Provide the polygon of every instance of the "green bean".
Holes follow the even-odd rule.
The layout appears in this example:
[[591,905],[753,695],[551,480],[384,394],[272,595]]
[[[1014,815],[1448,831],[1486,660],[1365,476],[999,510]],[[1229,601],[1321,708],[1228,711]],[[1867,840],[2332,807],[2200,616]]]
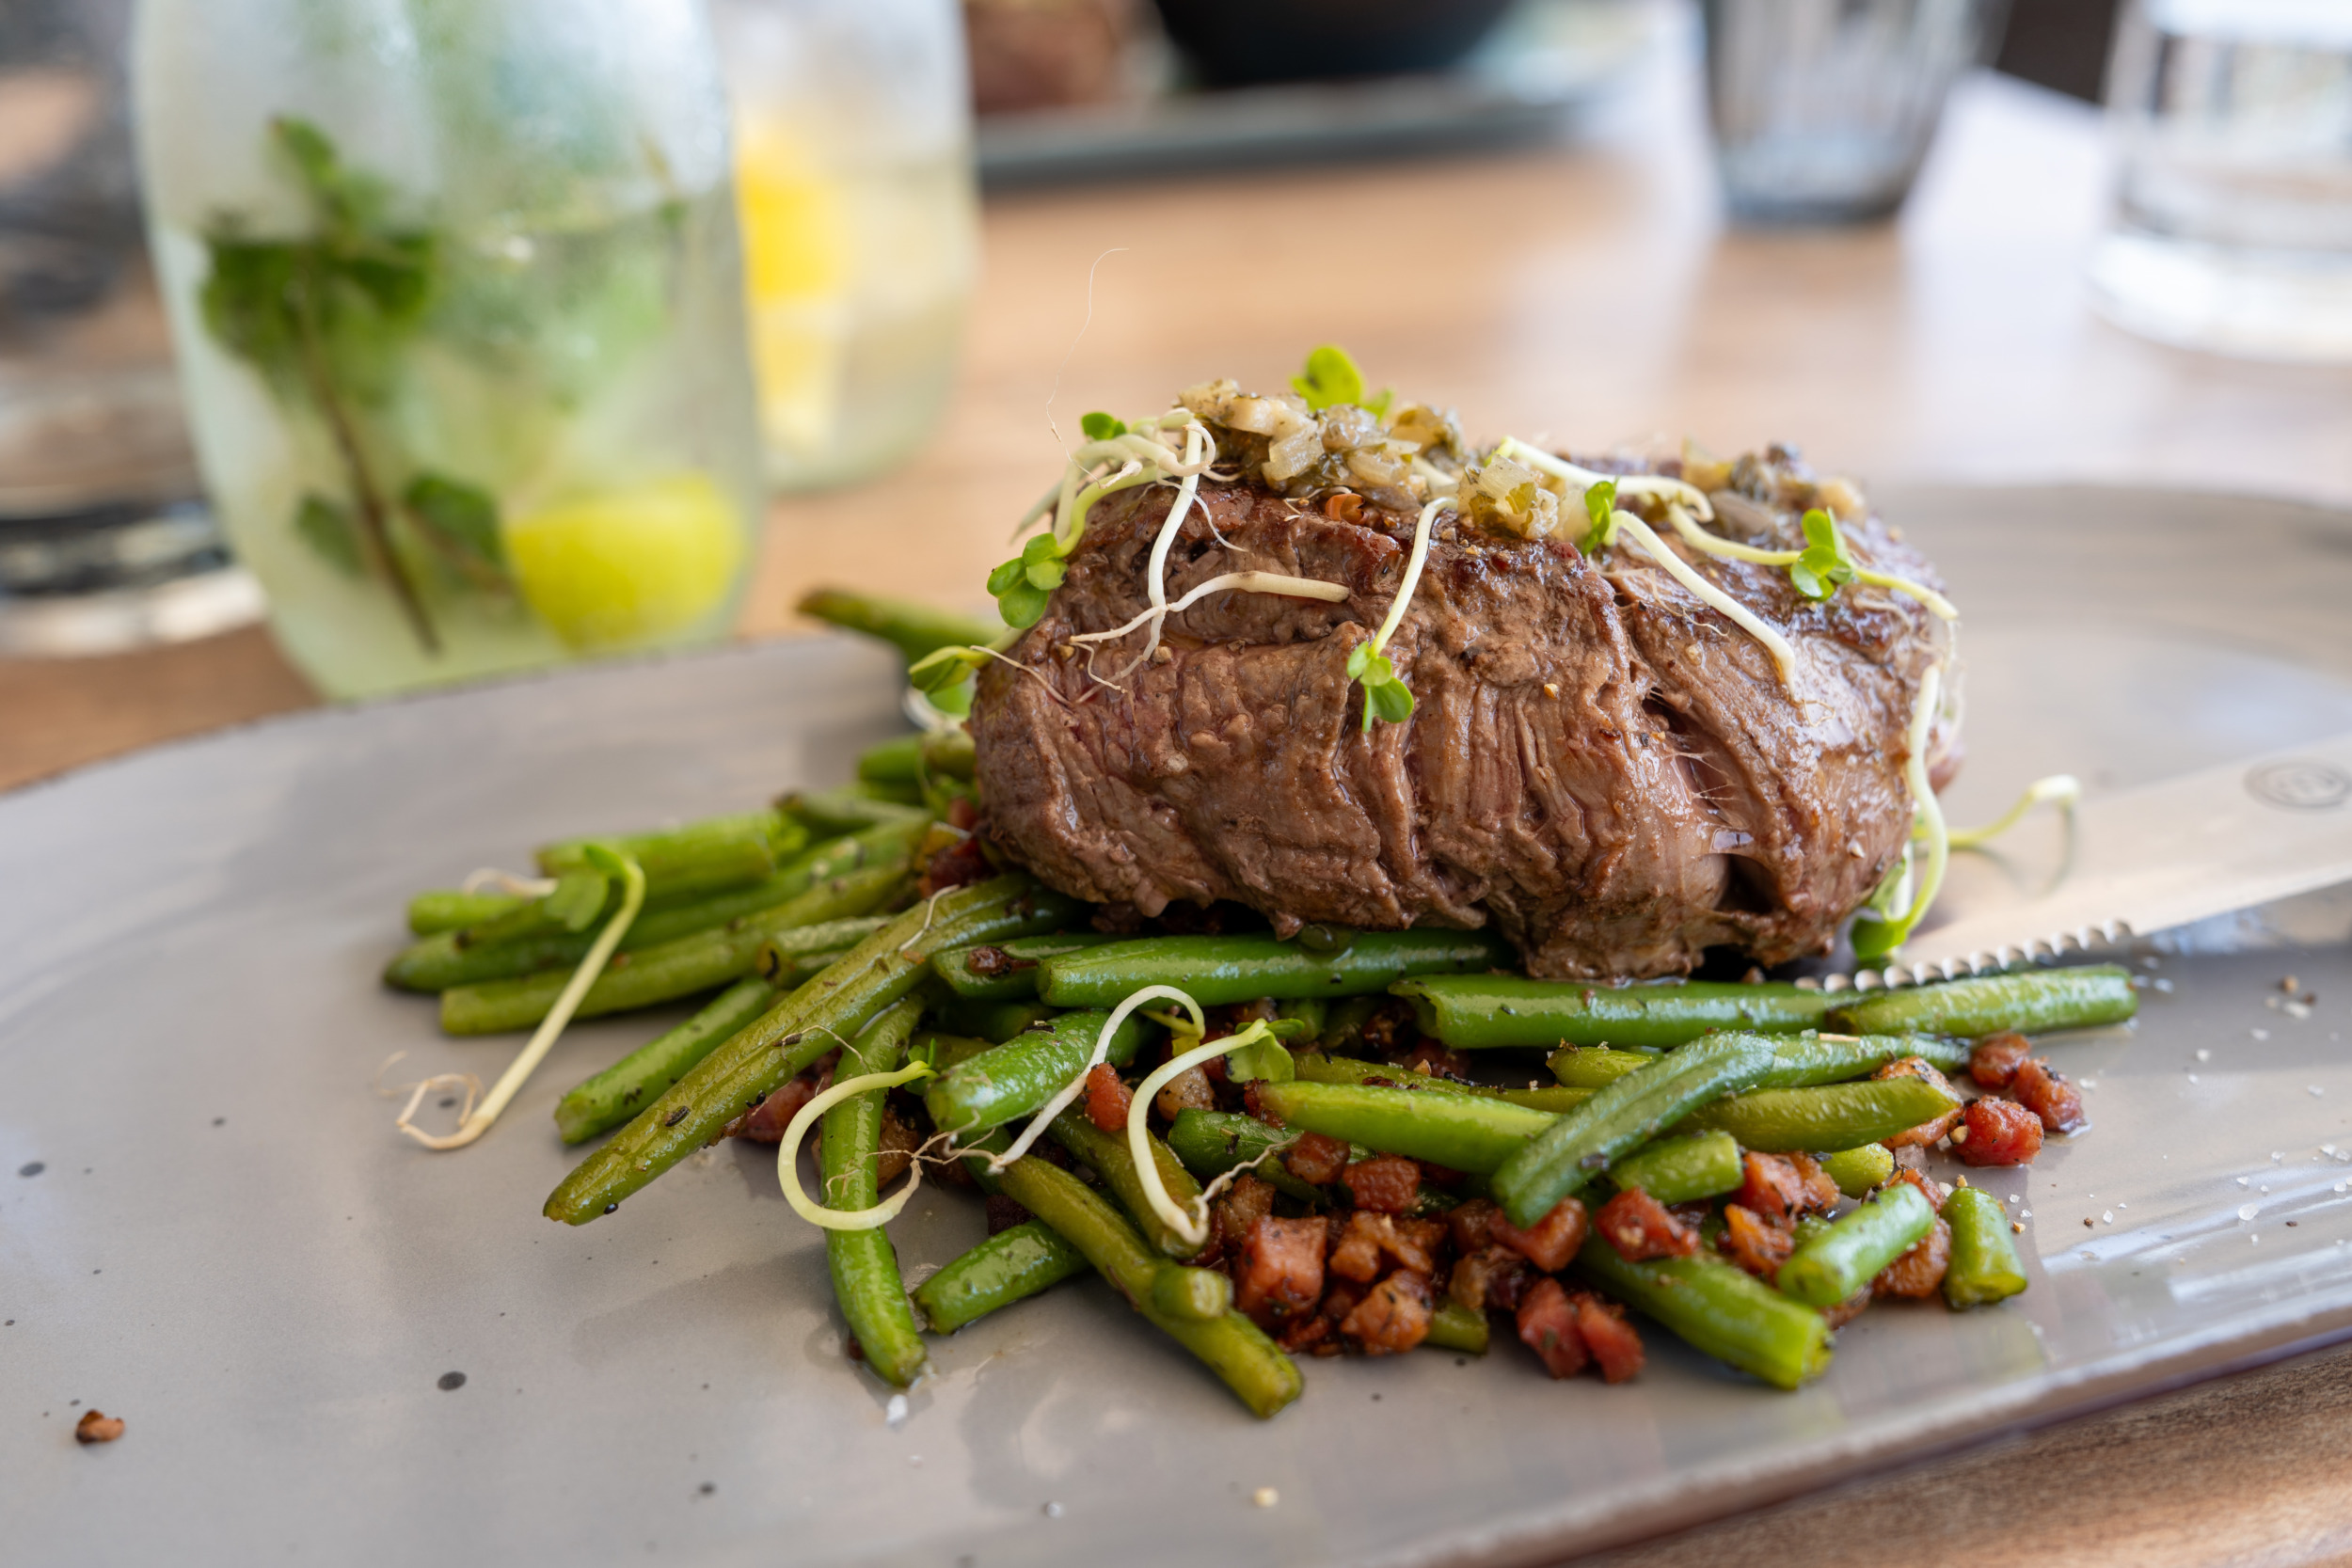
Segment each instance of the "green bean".
[[[829,1270],[838,1305],[866,1364],[886,1382],[904,1388],[928,1370],[928,1354],[911,1310],[895,1250],[883,1227],[824,1231]],[[879,1202],[878,1164],[886,1091],[874,1088],[850,1096],[823,1113],[819,1161],[821,1199],[828,1209],[858,1212]],[[842,1079],[893,1071],[923,1010],[920,1000],[909,999],[888,1009],[843,1050],[837,1074]]]
[[1640,1188],[1661,1203],[1674,1204],[1709,1197],[1738,1190],[1744,1182],[1744,1168],[1740,1147],[1730,1133],[1708,1132],[1658,1139],[1617,1162],[1609,1174],[1620,1189]]
[[1924,1036],[1823,1037],[1808,1033],[1778,1046],[1775,1068],[1758,1086],[1775,1088],[1820,1085],[1864,1077],[1896,1059],[1918,1055],[1947,1072],[1966,1069],[1972,1053],[1965,1043]]
[[930,814],[921,808],[896,801],[880,800],[853,785],[819,792],[796,792],[780,798],[776,808],[817,836],[834,836],[894,824],[927,824]]
[[[1099,1010],[1059,1015],[1050,1028],[1026,1032],[967,1058],[925,1085],[924,1099],[935,1127],[965,1138],[1040,1110],[1085,1068],[1109,1014]],[[1143,1040],[1147,1024],[1132,1015],[1113,1037],[1106,1059],[1115,1067],[1126,1065]]]
[[[1192,1257],[1200,1249],[1167,1225],[1150,1206],[1125,1135],[1103,1132],[1074,1105],[1057,1115],[1046,1132],[1074,1157],[1094,1170],[1147,1240],[1163,1254],[1175,1259]],[[1161,1140],[1146,1135],[1155,1166],[1168,1196],[1181,1207],[1188,1209],[1202,1188]]]
[[921,734],[912,734],[895,737],[868,749],[858,756],[855,768],[857,779],[867,783],[918,785],[923,773]]
[[1724,1033],[1691,1043],[1597,1091],[1590,1100],[1552,1122],[1494,1172],[1492,1189],[1514,1225],[1530,1227],[1562,1199],[1579,1191],[1597,1174],[1696,1108],[1724,1094],[1746,1087],[1772,1068],[1776,1042],[1768,1036]]
[[1895,1165],[1894,1153],[1881,1142],[1870,1142],[1822,1155],[1820,1165],[1847,1197],[1861,1197],[1891,1178]]
[[1153,1281],[1152,1305],[1156,1310],[1175,1318],[1198,1322],[1216,1320],[1232,1309],[1233,1300],[1232,1282],[1227,1275],[1210,1268],[1176,1267],[1161,1270]]
[[977,772],[976,744],[969,731],[960,726],[950,730],[928,733],[922,736],[921,760],[926,774],[966,782],[974,780]]
[[1624,1051],[1605,1046],[1570,1046],[1553,1052],[1546,1062],[1561,1085],[1596,1090],[1656,1060],[1657,1052]]
[[1326,955],[1268,936],[1162,937],[1120,942],[1045,960],[1039,973],[1038,995],[1057,1006],[1113,1006],[1139,989],[1155,984],[1180,987],[1204,1006],[1269,998],[1334,997],[1376,991],[1407,975],[1488,967],[1514,959],[1506,943],[1486,933],[1424,929],[1357,932],[1343,947]]
[[762,942],[752,964],[755,974],[780,991],[787,991],[806,983],[845,955],[856,942],[884,923],[887,917],[872,916],[776,933]]
[[1019,965],[1005,974],[983,974],[969,968],[973,955],[982,949],[976,946],[940,954],[933,963],[939,976],[960,999],[980,1002],[1025,1000],[1037,996],[1038,961],[1109,942],[1113,938],[1092,933],[1066,933],[1053,936],[1023,939],[995,949]]
[[1931,1230],[1936,1212],[1917,1188],[1908,1183],[1893,1183],[1809,1240],[1800,1242],[1779,1271],[1776,1283],[1783,1295],[1817,1308],[1836,1307],[1870,1284],[1879,1273]]
[[2121,1022],[2136,1015],[2137,1000],[2128,971],[2113,964],[2020,972],[1864,994],[1840,1002],[1829,1014],[1834,1027],[1855,1033],[1929,1033],[1975,1038],[2008,1030],[2035,1033]]
[[[735,928],[718,928],[616,956],[592,985],[574,1016],[584,1018],[651,1006],[723,986],[753,972],[762,944],[789,933],[798,950],[812,951],[859,939],[852,928],[836,923],[865,915],[886,902],[903,884],[903,869],[882,864],[833,879]],[[441,1026],[452,1035],[474,1035],[530,1027],[546,1016],[571,975],[556,971],[449,989],[441,993]]]
[[1531,979],[1516,975],[1479,974],[1406,981],[1391,989],[1412,1003],[1423,1031],[1455,1049],[1571,1044],[1668,1048],[1687,1043],[1712,1030],[1779,1034],[1818,1026],[1829,1002],[1823,993],[1788,985],[1705,982],[1639,984],[1622,987]]
[[1522,1107],[1560,1114],[1590,1098],[1591,1090],[1555,1086],[1515,1088],[1466,1084],[1415,1068],[1406,1068],[1304,1051],[1294,1057],[1298,1079],[1327,1084],[1368,1084],[1502,1100]]
[[1281,1000],[1277,1006],[1277,1020],[1295,1022],[1306,1025],[1303,1038],[1311,1041],[1320,1041],[1327,1026],[1332,1006],[1331,1000],[1317,996]]
[[1948,1305],[1957,1310],[1994,1303],[2026,1291],[2027,1283],[2012,1237],[2011,1222],[2000,1202],[1983,1189],[1961,1185],[1947,1199],[1942,1212],[1951,1230],[1951,1253],[1941,1288]]
[[1596,1235],[1585,1243],[1577,1259],[1578,1271],[1591,1282],[1640,1310],[1697,1349],[1777,1387],[1790,1390],[1826,1370],[1831,1360],[1830,1329],[1822,1315],[1786,1297],[1723,1259],[1704,1251],[1690,1257],[1638,1262],[1627,1262],[1607,1241]]
[[1464,1306],[1449,1297],[1440,1299],[1432,1314],[1427,1333],[1422,1343],[1429,1348],[1482,1355],[1489,1349],[1489,1323],[1486,1313]]
[[1560,1117],[1483,1096],[1448,1094],[1365,1085],[1348,1085],[1297,1081],[1260,1085],[1259,1104],[1290,1126],[1473,1174],[1491,1173]]
[[[642,912],[621,941],[620,951],[633,952],[740,922],[746,927],[818,884],[864,867],[909,864],[913,844],[920,833],[920,824],[898,823],[836,839],[795,857],[771,877],[750,887]],[[567,976],[594,944],[596,931],[560,932],[492,943],[474,943],[453,932],[436,933],[411,945],[388,965],[384,980],[402,989],[435,991],[561,968]]]
[[633,1117],[639,1105],[669,1088],[713,1049],[775,1004],[777,989],[755,977],[739,981],[692,1016],[612,1067],[573,1087],[557,1105],[554,1117],[564,1144],[576,1146]]
[[715,818],[667,832],[565,841],[542,847],[536,857],[542,874],[554,877],[592,869],[584,848],[590,843],[602,843],[637,861],[646,879],[647,896],[671,900],[685,895],[720,892],[765,879],[775,871],[780,843],[787,845],[784,853],[795,852],[807,841],[804,828],[786,824],[773,810],[769,810]]
[[469,927],[528,904],[531,900],[516,894],[472,893],[453,889],[424,891],[411,898],[407,908],[407,923],[412,934],[421,937]]
[[1002,626],[908,600],[833,589],[818,589],[804,595],[796,607],[801,614],[893,643],[910,665],[946,646],[990,645],[1006,633]]
[[948,1334],[988,1314],[1041,1292],[1089,1268],[1086,1258],[1043,1224],[1031,1219],[996,1233],[949,1262],[911,1292],[933,1332]]
[[1173,1119],[1165,1137],[1168,1148],[1195,1178],[1205,1183],[1239,1166],[1250,1165],[1252,1173],[1285,1194],[1311,1205],[1327,1201],[1326,1193],[1291,1173],[1279,1158],[1263,1157],[1295,1140],[1293,1135],[1247,1115],[1186,1107]]
[[1391,1000],[1384,994],[1366,994],[1334,999],[1329,1005],[1320,1040],[1326,1051],[1337,1054],[1343,1053],[1343,1048],[1360,1046],[1363,1029]]
[[976,1002],[952,999],[938,1006],[933,1013],[940,1025],[952,1033],[978,1037],[998,1044],[1008,1042],[1041,1024],[1050,1023],[1061,1015],[1058,1010],[1034,1001]]
[[926,978],[930,956],[948,946],[1019,936],[1057,927],[1078,914],[1074,902],[1042,889],[1025,875],[1009,875],[955,890],[900,915],[726,1041],[570,1173],[549,1196],[545,1211],[549,1217],[579,1226],[600,1216],[718,1134],[732,1118],[864,1027],[879,1012],[902,999]]
[[1700,1107],[1677,1124],[1680,1131],[1720,1129],[1732,1134],[1743,1148],[1763,1152],[1827,1152],[1882,1141],[1945,1114],[1957,1102],[1939,1088],[1918,1078],[1907,1077],[1788,1089],[1758,1089]]
[[1298,1396],[1303,1384],[1295,1365],[1248,1319],[1234,1311],[1206,1322],[1172,1317],[1153,1306],[1154,1283],[1161,1270],[1174,1266],[1155,1254],[1116,1211],[1073,1176],[1033,1155],[1012,1163],[999,1176],[1000,1189],[1073,1245],[1142,1315],[1209,1367],[1260,1418],[1270,1418]]

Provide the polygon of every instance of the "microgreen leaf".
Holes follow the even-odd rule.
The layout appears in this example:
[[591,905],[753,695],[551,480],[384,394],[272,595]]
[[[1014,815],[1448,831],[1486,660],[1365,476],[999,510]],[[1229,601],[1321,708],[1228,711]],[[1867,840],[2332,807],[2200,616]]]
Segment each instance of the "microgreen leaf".
[[1361,680],[1375,659],[1379,659],[1385,668],[1388,664],[1369,640],[1359,643],[1351,652],[1346,664],[1346,674],[1351,681]]
[[1590,555],[1613,544],[1616,529],[1615,516],[1616,485],[1613,480],[1603,480],[1586,488],[1583,494],[1583,502],[1591,526],[1581,546],[1584,554]]
[[1244,1083],[1255,1081],[1277,1082],[1294,1082],[1296,1076],[1294,1058],[1278,1038],[1268,1036],[1231,1051],[1226,1057],[1228,1077],[1232,1082]]
[[577,932],[583,930],[596,920],[607,898],[609,888],[607,876],[599,870],[578,870],[564,873],[558,880],[555,890],[542,900],[542,910],[566,930]]
[[986,580],[987,591],[993,595],[1002,595],[1025,579],[1027,562],[1025,558],[1016,558],[993,568]]
[[1359,644],[1351,653],[1346,666],[1349,678],[1361,684],[1366,694],[1362,730],[1368,734],[1376,719],[1399,723],[1412,713],[1415,702],[1408,688],[1397,675],[1392,662],[1369,641]]
[[1366,689],[1368,706],[1380,719],[1392,723],[1401,722],[1412,714],[1416,702],[1403,680],[1392,678],[1388,681],[1368,686]]
[[1021,558],[1024,578],[1033,587],[1047,590],[1059,586],[1066,575],[1066,568],[1057,540],[1051,532],[1035,535],[1025,545]]
[[1311,412],[1341,404],[1356,404],[1377,416],[1386,412],[1393,394],[1386,388],[1375,397],[1367,397],[1361,373],[1346,351],[1327,343],[1310,352],[1301,374],[1293,378],[1292,385],[1307,402]]
[[1081,430],[1089,441],[1107,440],[1127,433],[1129,429],[1123,422],[1107,413],[1096,411],[1085,414],[1081,420]]
[[917,689],[929,693],[936,693],[962,685],[990,657],[988,650],[967,645],[952,645],[940,648],[911,665],[908,672],[910,683]]
[[1827,599],[1841,586],[1853,580],[1857,567],[1834,519],[1828,512],[1814,508],[1804,515],[1801,524],[1808,546],[1799,560],[1788,566],[1789,578],[1802,594],[1818,601]]
[[1050,599],[1050,591],[1035,584],[1025,577],[1010,588],[997,594],[1000,614],[1007,625],[1016,629],[1025,629],[1041,620]]

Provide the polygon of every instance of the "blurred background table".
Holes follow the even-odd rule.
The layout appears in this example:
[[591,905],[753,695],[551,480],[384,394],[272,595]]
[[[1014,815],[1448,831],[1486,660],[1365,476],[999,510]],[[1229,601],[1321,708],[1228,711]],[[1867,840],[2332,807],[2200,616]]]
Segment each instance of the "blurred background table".
[[[1470,433],[1547,433],[1587,448],[1692,436],[1723,453],[1787,437],[1828,469],[1874,480],[2084,481],[2169,484],[2352,504],[2352,372],[2234,362],[2161,349],[2103,325],[2084,308],[2079,261],[2100,221],[2104,166],[2094,109],[1991,75],[1963,87],[1915,196],[1899,222],[1841,230],[1728,231],[1717,215],[1692,75],[1672,56],[1584,118],[1561,147],[1480,158],[1272,172],[996,197],[985,214],[986,271],[951,417],[916,462],[876,485],[776,504],[743,630],[754,637],[794,633],[797,595],[819,582],[981,604],[979,584],[1085,409],[1156,407],[1176,388],[1218,374],[1279,386],[1312,341],[1343,342],[1378,382],[1456,403]],[[1893,1557],[2105,1565],[2352,1562],[2352,1354],[2336,1350],[1613,1554],[1615,1565],[1879,1562]],[[113,658],[0,664],[0,788],[144,744],[306,705],[316,699],[257,630]]]

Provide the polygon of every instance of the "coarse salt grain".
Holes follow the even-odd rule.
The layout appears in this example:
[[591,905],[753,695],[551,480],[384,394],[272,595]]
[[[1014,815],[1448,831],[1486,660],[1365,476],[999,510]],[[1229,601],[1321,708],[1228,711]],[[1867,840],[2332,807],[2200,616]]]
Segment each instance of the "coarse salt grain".
[[2195,1052],[2196,1058],[2200,1063],[2210,1061],[2212,1053],[2210,1049],[2201,1048]]

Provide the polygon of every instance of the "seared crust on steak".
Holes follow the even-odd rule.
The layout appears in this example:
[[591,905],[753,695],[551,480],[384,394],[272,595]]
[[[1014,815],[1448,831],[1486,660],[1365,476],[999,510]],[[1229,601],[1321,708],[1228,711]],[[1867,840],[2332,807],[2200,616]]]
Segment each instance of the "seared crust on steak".
[[[1766,649],[1628,544],[1594,562],[1563,539],[1510,540],[1440,515],[1419,589],[1387,652],[1417,700],[1410,719],[1360,733],[1361,702],[1344,665],[1386,615],[1407,558],[1413,515],[1351,499],[1346,522],[1254,483],[1206,483],[1169,556],[1168,598],[1229,571],[1271,571],[1344,584],[1342,603],[1221,592],[1165,624],[1163,656],[1132,668],[1144,633],[1088,650],[1068,639],[1121,626],[1147,609],[1146,559],[1172,499],[1167,486],[1121,492],[1098,505],[1042,619],[980,675],[972,719],[981,791],[994,838],[1056,888],[1155,915],[1171,901],[1233,900],[1260,909],[1285,933],[1307,920],[1374,928],[1498,926],[1537,975],[1597,978],[1688,973],[1710,946],[1732,946],[1767,964],[1829,949],[1839,925],[1893,867],[1911,824],[1904,733],[1926,667],[1947,654],[1940,626],[1909,597],[1851,584],[1822,605],[1799,596],[1783,571],[1678,550],[1708,579],[1785,633],[1799,654],[1798,680],[1785,688]],[[1769,547],[1802,547],[1794,509],[1768,478],[1716,496],[1719,532]],[[1846,531],[1864,565],[1935,583],[1931,568],[1873,519]],[[1955,737],[1939,726],[1931,749],[1949,764]]]

